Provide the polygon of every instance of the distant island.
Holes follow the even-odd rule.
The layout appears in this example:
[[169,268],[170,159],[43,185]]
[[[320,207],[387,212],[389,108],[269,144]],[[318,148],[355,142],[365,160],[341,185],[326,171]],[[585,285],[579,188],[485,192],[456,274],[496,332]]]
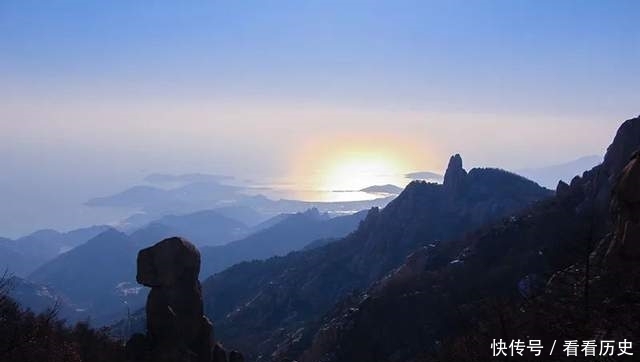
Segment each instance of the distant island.
[[384,194],[392,194],[396,195],[400,193],[403,189],[395,185],[389,184],[385,184],[387,185],[375,185],[364,188],[358,191],[369,193]]

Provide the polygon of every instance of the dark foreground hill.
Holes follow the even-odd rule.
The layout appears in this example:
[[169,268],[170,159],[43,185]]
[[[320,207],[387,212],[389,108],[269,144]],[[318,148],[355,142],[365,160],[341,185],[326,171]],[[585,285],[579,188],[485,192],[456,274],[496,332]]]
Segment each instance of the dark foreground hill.
[[108,226],[90,226],[92,227],[82,228],[63,233],[53,230],[40,230],[15,240],[0,238],[0,270],[7,269],[9,273],[17,276],[24,277],[45,263],[53,259],[59,255],[83,243],[108,229]]
[[73,306],[65,296],[52,288],[29,281],[18,277],[13,276],[7,278],[7,295],[17,302],[18,302],[21,308],[28,309],[36,314],[40,313],[44,313],[51,309],[55,309],[57,313],[58,317],[64,318],[67,322],[72,323],[79,321],[86,320],[89,316],[86,312]]
[[69,298],[70,302],[89,313],[95,323],[100,324],[112,317],[116,318],[126,315],[127,302],[133,305],[142,305],[146,294],[133,292],[142,292],[140,287],[128,293],[122,287],[128,285],[135,287],[135,257],[138,247],[126,234],[110,229],[51,261],[40,268],[30,275],[29,279],[41,285],[51,286]]
[[292,253],[284,257],[277,257],[264,261],[249,262],[236,265],[206,280],[203,285],[206,313],[217,322],[217,332],[220,340],[233,348],[241,350],[252,360],[267,360],[283,352],[283,357],[293,357],[309,344],[323,314],[327,312],[340,300],[351,293],[367,288],[370,284],[401,264],[409,253],[416,248],[463,236],[467,232],[487,223],[509,216],[541,199],[548,197],[551,192],[520,176],[496,169],[473,169],[468,173],[463,169],[460,155],[451,158],[443,185],[414,181],[393,201],[382,210],[372,209],[356,231],[343,239],[308,251]]
[[[626,121],[620,128],[602,164],[573,179],[570,185],[559,183],[556,196],[503,221],[452,242],[419,248],[402,266],[368,290],[345,301],[326,315],[312,345],[302,356],[301,361],[470,361],[491,360],[492,339],[541,339],[546,347],[546,361],[563,360],[561,347],[552,357],[547,355],[554,340],[630,340],[637,344],[640,337],[637,326],[640,320],[640,284],[640,154],[631,157],[640,146],[640,117]],[[517,360],[539,360],[530,354]]]
[[54,362],[81,362],[85,361],[100,362],[125,362],[125,352],[122,344],[113,340],[103,331],[97,331],[90,329],[86,323],[80,323],[73,327],[69,327],[61,320],[57,318],[54,311],[37,314],[22,308],[7,294],[11,286],[7,284],[8,280],[0,278],[0,332],[0,361],[9,362],[41,361]]

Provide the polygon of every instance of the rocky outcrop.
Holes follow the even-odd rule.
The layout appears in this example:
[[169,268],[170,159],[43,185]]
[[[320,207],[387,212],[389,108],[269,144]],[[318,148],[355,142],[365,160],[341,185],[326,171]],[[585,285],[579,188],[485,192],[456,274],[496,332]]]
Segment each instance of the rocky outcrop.
[[466,181],[467,172],[464,170],[461,155],[457,154],[452,156],[451,155],[444,177],[443,185],[445,189],[453,193],[457,193],[464,189]]
[[566,183],[564,181],[560,180],[557,185],[556,190],[556,195],[562,197],[566,195],[567,195],[570,190],[570,186]]
[[629,160],[629,156],[638,150],[638,146],[640,143],[640,117],[638,117],[625,121],[619,128],[613,142],[608,148],[603,163],[603,167],[609,171],[608,174],[611,182],[615,182],[614,178],[618,176],[619,172],[626,166]]
[[607,251],[607,257],[609,264],[614,264],[621,266],[630,261],[637,261],[640,257],[640,152],[636,152],[621,173],[617,184],[613,190],[611,207],[615,217],[615,227],[613,237]]
[[139,252],[137,260],[137,282],[151,288],[146,304],[147,336],[135,335],[128,341],[127,349],[131,360],[136,361],[181,362],[226,362],[226,351],[219,345],[214,345],[212,324],[203,313],[203,306],[201,288],[198,278],[200,269],[200,253],[191,242],[173,236]]

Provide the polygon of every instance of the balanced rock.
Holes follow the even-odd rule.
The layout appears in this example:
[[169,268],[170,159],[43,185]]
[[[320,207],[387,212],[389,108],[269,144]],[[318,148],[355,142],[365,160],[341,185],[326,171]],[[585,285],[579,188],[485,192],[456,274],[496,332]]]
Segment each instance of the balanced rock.
[[181,238],[174,237],[162,241],[139,252],[137,260],[137,282],[151,288],[146,304],[147,324],[147,336],[152,361],[180,362],[184,361],[211,362],[213,345],[212,324],[203,314],[201,287],[198,279],[200,267],[200,253],[193,244]]

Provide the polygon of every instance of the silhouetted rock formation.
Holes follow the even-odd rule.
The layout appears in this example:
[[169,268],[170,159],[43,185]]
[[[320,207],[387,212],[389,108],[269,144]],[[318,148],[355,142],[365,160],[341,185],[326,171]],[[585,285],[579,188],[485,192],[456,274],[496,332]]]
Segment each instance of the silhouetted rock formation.
[[461,190],[465,187],[467,172],[464,170],[461,156],[457,154],[451,157],[446,171],[444,177],[443,185],[446,190],[456,193]]
[[137,282],[151,288],[146,304],[147,322],[147,336],[134,335],[129,342],[127,348],[131,359],[173,362],[218,362],[227,360],[219,357],[222,352],[226,357],[226,352],[218,344],[214,353],[214,348],[212,324],[203,314],[202,296],[200,283],[198,279],[200,268],[200,253],[194,245],[182,238],[173,237],[164,240],[139,252],[137,260]]
[[570,188],[570,186],[566,183],[564,181],[560,180],[557,185],[556,190],[556,195],[560,196],[564,196],[565,195],[569,192]]

